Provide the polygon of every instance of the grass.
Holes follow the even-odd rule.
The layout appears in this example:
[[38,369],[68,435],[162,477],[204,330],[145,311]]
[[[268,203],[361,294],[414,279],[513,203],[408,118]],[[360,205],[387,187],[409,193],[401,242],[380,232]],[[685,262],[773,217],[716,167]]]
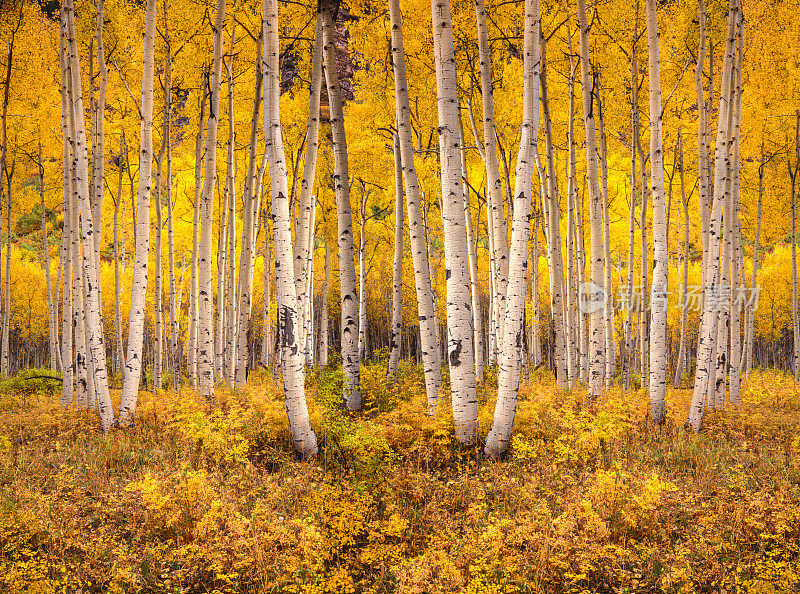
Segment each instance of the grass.
[[[668,421],[662,428],[647,424],[647,393],[609,390],[592,415],[585,409],[583,392],[559,390],[547,374],[539,374],[522,387],[511,453],[499,463],[454,444],[447,405],[434,417],[427,416],[421,370],[405,363],[395,383],[385,379],[385,367],[372,363],[362,367],[365,410],[354,415],[339,408],[341,372],[308,375],[311,422],[323,447],[317,460],[305,463],[294,457],[280,394],[267,376],[251,377],[252,385],[240,391],[221,390],[213,408],[193,392],[141,392],[135,426],[103,435],[95,412],[61,411],[59,387],[44,383],[31,392],[10,379],[0,385],[0,591],[19,592],[792,592],[800,590],[800,396],[790,378],[771,371],[754,372],[744,385],[741,408],[707,415],[699,436],[683,429],[690,391],[668,390]],[[488,430],[494,405],[491,386],[481,395],[479,420],[483,437]]]

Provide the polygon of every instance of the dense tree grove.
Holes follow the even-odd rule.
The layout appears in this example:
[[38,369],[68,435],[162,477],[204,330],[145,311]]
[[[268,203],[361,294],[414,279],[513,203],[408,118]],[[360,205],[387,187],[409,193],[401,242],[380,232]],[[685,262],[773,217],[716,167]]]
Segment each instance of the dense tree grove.
[[[739,406],[741,381],[757,366],[800,371],[800,341],[795,222],[800,165],[800,4],[795,0],[549,2],[542,0],[349,0],[234,2],[66,0],[62,3],[11,0],[0,5],[2,112],[2,275],[0,369],[5,376],[28,367],[48,366],[63,378],[62,405],[98,410],[103,430],[135,421],[140,389],[197,390],[213,404],[218,386],[245,387],[252,372],[264,368],[283,392],[294,446],[307,459],[319,453],[306,399],[306,374],[323,366],[342,368],[342,405],[353,412],[362,408],[362,363],[387,359],[389,377],[396,377],[401,359],[421,363],[429,414],[447,400],[458,441],[498,458],[510,445],[521,380],[546,367],[564,389],[582,386],[589,409],[613,385],[648,387],[652,422],[663,424],[667,384],[692,388],[692,402],[680,415],[697,432],[706,410]],[[497,402],[488,436],[478,429],[478,393],[496,368]]]

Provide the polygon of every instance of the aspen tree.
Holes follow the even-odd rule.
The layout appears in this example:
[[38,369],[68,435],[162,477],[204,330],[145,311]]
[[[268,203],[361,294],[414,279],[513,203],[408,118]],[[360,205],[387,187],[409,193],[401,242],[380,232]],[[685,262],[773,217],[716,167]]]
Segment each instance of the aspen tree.
[[261,365],[268,369],[274,354],[272,353],[273,344],[273,339],[270,312],[270,306],[272,298],[271,282],[272,254],[269,233],[269,218],[265,208],[263,218],[264,236],[264,255],[263,302],[262,335],[262,345],[260,361]]
[[633,330],[634,310],[634,271],[635,249],[635,210],[637,192],[636,187],[636,176],[637,138],[639,133],[638,116],[638,66],[636,56],[638,33],[638,3],[637,3],[634,24],[633,40],[630,61],[631,130],[631,168],[630,178],[631,184],[629,214],[629,239],[627,269],[627,295],[626,299],[627,311],[624,329],[625,354],[626,360],[624,366],[624,387],[627,391],[631,385],[631,374],[633,370],[635,358],[635,339]]
[[365,262],[365,237],[366,223],[369,217],[366,216],[367,202],[370,194],[370,190],[366,190],[362,181],[359,203],[359,241],[358,258],[359,270],[358,279],[359,283],[358,298],[358,357],[360,361],[366,358],[366,326],[367,322],[366,301],[366,288],[367,266]]
[[403,257],[403,189],[402,167],[398,135],[394,133],[393,138],[393,151],[395,186],[395,224],[393,270],[392,299],[392,313],[389,344],[389,357],[387,367],[387,374],[391,377],[398,372],[401,351],[402,337],[402,321]]
[[527,263],[533,167],[533,156],[537,149],[538,133],[538,87],[539,0],[525,0],[525,11],[523,53],[524,74],[523,85],[523,107],[521,137],[515,172],[514,207],[505,321],[498,384],[498,397],[491,429],[486,440],[485,453],[495,458],[507,449],[511,436],[519,387],[520,362],[524,328],[525,301],[527,285]]
[[[598,73],[597,96],[597,103],[599,126],[599,151],[602,199],[603,222],[604,295],[603,312],[605,347],[606,356],[605,361],[605,386],[609,388],[616,373],[614,339],[614,325],[615,315],[614,308],[611,249],[610,234],[608,176],[608,162],[607,139],[605,129],[600,87],[601,78]],[[580,263],[579,270],[583,270]]]
[[198,325],[199,305],[199,274],[198,270],[200,229],[200,209],[202,200],[203,182],[203,147],[206,98],[208,94],[207,84],[208,80],[204,75],[199,99],[200,111],[195,147],[193,223],[192,232],[192,248],[190,281],[189,322],[189,331],[187,351],[187,375],[193,386],[197,388]]
[[72,356],[72,264],[71,235],[72,226],[70,202],[72,193],[70,183],[70,170],[69,163],[73,162],[70,153],[69,83],[68,78],[65,17],[63,9],[59,17],[58,59],[61,70],[61,167],[62,171],[61,182],[64,204],[64,225],[61,231],[61,251],[60,256],[62,272],[61,277],[61,375],[62,379],[61,390],[61,405],[64,409],[71,404],[74,397],[73,382],[75,371],[75,361]]
[[[118,190],[114,206],[113,233],[114,265],[114,276],[115,280],[114,289],[114,295],[122,295],[121,289],[120,268],[119,216],[119,212],[122,201],[123,169],[127,160],[127,147],[124,132],[124,126],[120,125],[120,143],[118,159]],[[122,319],[120,299],[114,299],[115,313],[115,369],[118,373],[122,372],[124,353],[122,334]],[[123,153],[126,157],[123,162]]]
[[299,214],[295,230],[294,259],[295,282],[298,299],[298,317],[301,322],[298,329],[299,340],[305,351],[307,328],[309,324],[308,305],[312,297],[307,291],[309,272],[309,243],[313,241],[313,228],[310,228],[311,212],[314,205],[313,193],[319,144],[320,105],[323,76],[322,68],[323,54],[322,12],[317,12],[315,23],[315,34],[311,65],[311,76],[309,92],[309,105],[305,139],[306,147],[298,204]]
[[467,253],[465,220],[463,214],[462,176],[460,155],[461,139],[460,134],[453,34],[449,0],[431,0],[433,32],[436,68],[439,147],[441,170],[441,195],[447,287],[447,350],[450,372],[452,408],[456,436],[464,446],[473,446],[477,439],[477,402],[473,350],[471,302]]
[[61,348],[62,370],[62,388],[61,405],[64,409],[72,403],[74,396],[73,381],[75,370],[72,345],[73,341],[72,322],[72,273],[71,228],[71,192],[70,173],[71,153],[70,149],[71,137],[68,69],[66,53],[66,40],[65,15],[62,9],[59,21],[59,52],[62,144],[62,185],[64,208],[64,221],[62,232],[60,256],[62,271],[62,327]]
[[[263,40],[259,37],[257,44],[256,80],[250,129],[248,161],[243,196],[243,218],[237,299],[236,348],[235,385],[240,387],[246,384],[249,352],[248,333],[250,322],[252,299],[253,271],[255,260],[255,246],[257,237],[257,209],[256,182],[257,178],[256,163],[256,155],[258,136],[258,124],[263,82],[260,66]],[[265,304],[269,302],[265,291]],[[264,265],[266,270],[267,266],[266,259]]]
[[228,252],[226,260],[227,268],[227,292],[225,301],[224,356],[224,376],[226,383],[230,386],[235,385],[234,371],[236,342],[235,337],[236,307],[236,219],[235,215],[236,203],[235,182],[236,170],[234,104],[233,100],[234,86],[233,66],[236,35],[236,26],[235,22],[231,32],[231,44],[229,57],[227,61],[228,87],[228,98],[229,142],[226,182],[226,191],[228,195],[227,226],[227,248]]
[[[709,249],[707,275],[703,280],[705,297],[717,290],[719,279],[720,238],[719,237],[727,176],[733,111],[731,107],[731,80],[733,65],[736,28],[740,10],[737,0],[730,0],[728,14],[728,27],[718,114],[718,123],[714,167],[713,197],[709,227]],[[698,341],[697,362],[692,400],[688,417],[688,424],[695,432],[699,430],[705,408],[705,403],[715,362],[713,358],[716,339],[716,328],[717,314],[714,300],[706,297],[704,301]]]
[[685,301],[688,290],[688,279],[689,263],[688,259],[689,241],[689,216],[688,207],[689,201],[686,195],[685,188],[682,129],[678,128],[678,166],[680,174],[681,201],[683,208],[684,216],[682,265],[683,269],[681,291],[684,301],[681,308],[680,337],[673,386],[679,389],[681,382],[683,369],[689,367],[687,348],[687,335],[686,337],[688,310]]
[[41,226],[42,236],[42,264],[46,282],[46,293],[48,312],[48,328],[50,369],[57,372],[60,368],[57,332],[57,305],[53,297],[53,292],[51,280],[49,248],[47,234],[47,226],[46,211],[44,199],[44,168],[42,158],[42,152],[41,141],[38,141],[38,157],[36,161],[38,172]]
[[703,87],[703,71],[705,60],[707,39],[706,28],[706,13],[705,0],[698,0],[699,45],[697,55],[695,74],[695,82],[698,117],[698,131],[697,135],[698,151],[698,186],[701,220],[702,262],[703,279],[706,275],[706,266],[708,259],[708,237],[710,213],[709,209],[711,188],[709,188],[709,124],[707,120],[709,114]]
[[325,7],[322,12],[324,69],[330,107],[330,119],[334,158],[334,181],[338,221],[338,238],[341,304],[341,353],[342,365],[345,378],[345,405],[351,410],[361,410],[361,394],[358,343],[359,325],[355,270],[347,147],[344,125],[342,99],[338,76],[331,7]]
[[143,63],[142,96],[140,115],[140,159],[137,196],[135,258],[131,295],[130,317],[128,335],[128,347],[125,368],[123,374],[123,387],[120,408],[120,422],[131,422],[135,416],[142,361],[142,350],[148,270],[152,155],[153,99],[153,87],[157,0],[148,0],[143,45]]
[[475,7],[477,27],[478,57],[479,55],[484,140],[482,156],[484,156],[487,180],[487,195],[490,230],[493,238],[494,275],[495,279],[494,292],[495,303],[493,324],[496,329],[498,349],[502,338],[505,311],[506,287],[508,282],[509,250],[504,212],[502,188],[497,157],[497,143],[494,112],[491,55],[488,39],[487,17],[484,0],[475,0]]
[[163,226],[162,203],[162,184],[163,162],[168,140],[168,124],[166,119],[167,113],[165,109],[162,130],[162,141],[157,160],[155,180],[156,188],[155,192],[156,220],[155,230],[154,279],[154,336],[155,340],[153,374],[154,389],[161,389],[163,385],[162,367],[163,363],[163,302],[162,269],[163,257],[162,246]]
[[103,192],[105,177],[105,115],[108,71],[105,59],[103,36],[104,22],[104,0],[97,0],[96,37],[96,48],[100,81],[95,113],[95,128],[92,133],[96,140],[92,148],[93,179],[94,185],[92,189],[93,223],[96,231],[94,239],[95,261],[100,262],[103,208]]
[[547,192],[543,196],[543,208],[547,214],[545,218],[546,223],[545,228],[548,251],[548,265],[550,285],[551,312],[554,329],[554,365],[557,383],[562,386],[567,386],[568,375],[567,371],[566,314],[564,310],[564,283],[559,214],[559,195],[558,182],[553,153],[552,125],[550,116],[549,99],[547,80],[547,65],[546,42],[541,38],[540,43],[541,62],[540,79],[541,99],[545,138]]
[[[105,352],[98,286],[99,266],[95,259],[94,244],[94,231],[89,184],[89,172],[85,123],[80,72],[75,35],[74,10],[72,0],[67,0],[64,5],[67,23],[67,43],[72,61],[71,76],[73,93],[72,110],[75,123],[75,149],[72,156],[75,166],[77,183],[73,189],[76,202],[80,200],[80,209],[83,251],[82,270],[84,278],[83,287],[85,296],[86,338],[90,378],[94,387],[101,424],[104,431],[108,431],[114,422],[114,415],[109,392],[106,368]],[[73,221],[73,228],[77,228],[77,216]]]
[[286,163],[281,132],[279,105],[280,72],[279,67],[278,0],[262,0],[262,29],[265,46],[262,66],[265,90],[264,95],[264,127],[270,166],[270,182],[272,193],[272,209],[275,238],[276,264],[276,278],[279,312],[279,328],[285,400],[292,438],[296,449],[304,458],[314,457],[317,452],[317,441],[310,425],[304,390],[305,378],[302,355],[297,339],[297,297],[295,291]]
[[649,356],[650,379],[649,383],[650,413],[654,422],[661,425],[664,421],[664,403],[666,391],[666,346],[668,275],[668,250],[667,215],[665,202],[664,165],[662,130],[662,104],[656,0],[646,0],[646,9],[648,44],[648,75],[650,95],[650,161],[651,165],[654,253],[652,278],[650,338],[651,344]]
[[796,224],[796,184],[798,168],[798,162],[792,167],[791,158],[787,162],[790,180],[791,226],[792,247],[791,251],[792,255],[792,317],[793,339],[792,367],[795,383],[800,377],[800,327],[798,321],[798,282],[796,245],[797,241]]
[[322,301],[320,310],[319,333],[318,359],[320,369],[324,369],[328,363],[328,303],[331,273],[330,254],[327,237],[325,242],[324,275],[324,281],[322,293]]
[[[7,122],[10,86],[12,71],[14,39],[18,26],[13,31],[11,40],[6,47],[6,72],[3,95],[2,118],[0,125],[2,136],[0,143],[0,199],[3,195],[3,177],[8,181],[6,237],[5,242],[6,252],[3,317],[2,342],[0,353],[0,372],[5,376],[9,375],[9,356],[10,294],[10,221],[11,199],[10,176],[7,161]],[[20,22],[23,14],[20,11]]]
[[[759,256],[761,225],[761,217],[764,187],[764,169],[765,165],[764,148],[764,142],[762,139],[758,175],[759,179],[758,186],[758,197],[756,221],[756,228],[754,242],[750,290],[751,288],[751,292],[756,291],[759,262]],[[752,368],[753,356],[753,333],[755,309],[748,302],[745,312],[745,338],[744,345],[741,356],[742,361],[741,367],[747,377]]]
[[214,400],[214,344],[212,310],[213,281],[212,276],[213,198],[216,179],[216,149],[219,121],[223,33],[225,20],[226,0],[218,0],[214,29],[214,53],[211,76],[208,126],[206,134],[205,167],[201,203],[201,232],[198,250],[198,341],[197,372],[199,376],[200,393],[209,399]]
[[437,336],[434,296],[431,283],[429,257],[424,227],[419,185],[414,159],[412,140],[411,115],[403,43],[402,17],[398,0],[389,0],[389,7],[391,27],[391,45],[395,95],[396,118],[403,176],[405,188],[410,242],[413,263],[418,312],[422,364],[424,371],[428,409],[431,413],[438,403],[441,386],[441,352]]

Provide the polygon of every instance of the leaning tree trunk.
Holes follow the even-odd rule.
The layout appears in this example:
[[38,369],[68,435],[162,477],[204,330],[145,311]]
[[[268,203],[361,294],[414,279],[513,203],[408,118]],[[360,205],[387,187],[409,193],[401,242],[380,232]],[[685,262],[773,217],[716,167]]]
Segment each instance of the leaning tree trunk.
[[488,456],[497,457],[506,450],[510,441],[516,409],[520,377],[520,363],[522,352],[527,284],[527,263],[533,167],[538,138],[538,82],[539,0],[526,0],[525,7],[523,78],[523,108],[520,146],[516,163],[512,234],[504,328],[498,383],[498,395],[492,427],[487,437],[484,451]]
[[278,5],[277,0],[263,0],[262,32],[265,45],[262,67],[265,87],[264,114],[264,128],[266,132],[266,150],[269,156],[275,242],[280,337],[285,401],[294,446],[303,457],[310,458],[317,454],[317,441],[310,424],[304,389],[305,376],[302,356],[297,339],[297,296],[295,290],[286,162],[283,146],[280,121],[279,102],[280,73],[279,66]]
[[398,0],[389,0],[389,7],[391,26],[391,43],[396,105],[396,118],[400,151],[406,195],[406,203],[409,225],[410,244],[413,261],[423,367],[424,371],[428,408],[431,413],[438,403],[441,386],[441,354],[437,335],[434,296],[431,283],[429,259],[421,207],[420,190],[414,160],[412,141],[411,114],[405,66],[405,56],[403,46],[402,19]]
[[331,10],[326,8],[322,12],[323,26],[323,50],[326,82],[330,107],[330,118],[334,157],[334,181],[338,220],[338,236],[341,304],[341,350],[342,366],[345,378],[344,401],[349,410],[361,410],[360,373],[358,351],[358,306],[354,257],[347,146],[345,132],[341,91],[338,77],[333,25]]
[[120,422],[132,421],[135,415],[142,362],[142,353],[149,254],[150,206],[151,190],[153,105],[153,87],[157,0],[148,0],[146,23],[144,35],[141,119],[141,139],[137,202],[135,258],[131,295],[130,317],[128,335],[128,345],[125,369],[123,375],[123,387],[120,408]]
[[450,371],[452,409],[456,436],[464,446],[473,446],[477,440],[477,399],[474,368],[471,303],[467,253],[465,220],[463,214],[462,174],[460,156],[461,139],[460,135],[454,46],[449,0],[431,0],[437,89],[439,148],[441,166],[442,210],[447,289],[448,360]]
[[395,227],[393,273],[392,308],[392,314],[389,345],[389,357],[387,367],[388,376],[393,376],[398,372],[401,351],[402,337],[402,320],[403,258],[403,190],[402,167],[398,137],[396,133],[393,138],[394,171],[395,177]]
[[577,4],[580,36],[580,56],[586,147],[587,177],[589,189],[590,213],[590,279],[594,286],[589,297],[592,303],[589,308],[589,372],[588,395],[591,403],[602,393],[605,358],[605,342],[603,330],[602,302],[594,303],[597,298],[595,291],[602,290],[603,280],[602,197],[598,182],[595,118],[592,106],[591,75],[589,59],[589,26],[587,21],[584,0],[577,0]]
[[650,405],[650,414],[655,423],[660,424],[664,423],[664,405],[666,390],[666,346],[668,275],[668,251],[667,218],[665,199],[662,129],[662,105],[656,0],[646,0],[647,27],[649,60],[648,65],[648,74],[650,94],[650,154],[652,189],[653,229],[654,257],[653,261],[650,336],[650,378],[649,383]]

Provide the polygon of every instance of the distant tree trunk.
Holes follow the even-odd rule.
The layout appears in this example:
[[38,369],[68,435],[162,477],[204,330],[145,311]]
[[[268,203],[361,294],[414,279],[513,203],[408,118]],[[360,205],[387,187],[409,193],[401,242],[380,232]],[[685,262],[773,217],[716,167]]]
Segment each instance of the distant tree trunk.
[[46,282],[46,292],[48,312],[49,360],[50,369],[57,372],[60,367],[56,320],[58,308],[54,299],[51,280],[49,248],[48,244],[46,211],[44,199],[44,168],[42,158],[41,141],[38,143],[38,161],[40,210],[42,235],[42,250],[43,256],[42,261]]
[[[759,248],[761,225],[761,219],[763,195],[763,186],[765,159],[764,156],[764,142],[762,139],[761,148],[761,153],[759,165],[758,203],[757,207],[756,230],[754,241],[753,258],[750,290],[751,294],[756,290],[759,261]],[[745,373],[745,378],[750,373],[753,363],[753,332],[755,309],[750,303],[748,298],[745,313],[745,342],[741,357],[742,361],[741,367]]]
[[[719,236],[728,168],[730,132],[732,127],[731,86],[736,28],[740,17],[739,6],[737,0],[731,0],[729,6],[728,27],[725,58],[723,68],[715,157],[713,196],[709,232],[708,278],[704,278],[704,293],[709,296],[717,290],[719,279],[720,240]],[[699,431],[705,407],[705,402],[715,362],[713,358],[716,339],[716,326],[717,316],[716,305],[713,299],[705,298],[703,306],[703,311],[699,332],[697,363],[692,401],[689,412],[688,424],[695,432]]]
[[650,94],[650,154],[652,189],[654,252],[652,280],[651,316],[650,329],[650,376],[649,385],[651,417],[656,424],[664,423],[664,406],[666,390],[666,369],[667,347],[666,341],[668,281],[668,249],[667,216],[665,200],[663,143],[662,138],[662,105],[656,0],[646,0],[648,47],[648,74]]
[[162,369],[163,363],[163,302],[162,269],[163,259],[162,246],[163,226],[162,203],[162,182],[163,162],[167,144],[168,134],[168,124],[166,118],[167,112],[165,111],[165,118],[162,131],[162,144],[157,159],[155,182],[156,181],[155,201],[156,211],[154,269],[154,354],[153,376],[154,390],[161,389],[163,385]]
[[[697,136],[698,148],[698,185],[701,222],[702,262],[702,273],[705,280],[709,249],[710,201],[710,194],[713,190],[709,186],[709,133],[708,112],[703,85],[703,68],[705,63],[706,47],[706,15],[705,0],[698,0],[699,45],[698,49],[695,73],[696,98],[698,114],[698,132]],[[713,89],[713,83],[709,86]]]
[[141,140],[136,222],[135,262],[131,292],[130,317],[128,335],[128,349],[123,377],[123,388],[120,409],[120,422],[129,422],[134,420],[142,362],[142,351],[149,252],[150,207],[151,191],[153,109],[153,87],[157,0],[148,0],[146,22],[144,36],[141,118]]
[[614,337],[614,327],[615,319],[613,285],[612,271],[613,263],[611,256],[610,235],[608,176],[607,141],[605,130],[603,114],[603,107],[598,76],[597,92],[596,90],[600,137],[599,150],[601,181],[603,222],[604,296],[603,310],[605,349],[605,386],[609,388],[616,373],[616,367]]
[[198,269],[198,318],[199,322],[198,339],[197,372],[199,376],[200,393],[209,399],[214,399],[214,334],[212,314],[213,279],[212,275],[213,209],[213,200],[216,178],[216,149],[219,121],[223,38],[223,31],[226,8],[226,0],[217,0],[217,10],[214,28],[214,53],[210,89],[211,93],[208,124],[206,136],[205,172],[203,184],[201,208],[201,233],[198,251],[199,256]]
[[168,269],[170,289],[170,330],[169,363],[172,373],[172,388],[175,392],[180,390],[180,372],[182,356],[179,338],[179,326],[178,317],[180,294],[180,290],[176,285],[174,238],[173,204],[171,191],[172,175],[171,113],[172,77],[172,60],[167,21],[167,0],[164,0],[165,28],[164,38],[167,46],[167,61],[165,69],[165,106],[166,136],[167,140],[166,151],[167,166],[166,171],[165,198],[167,206],[168,244]]
[[224,360],[223,365],[225,382],[231,387],[235,385],[234,366],[236,360],[235,353],[236,293],[236,219],[235,215],[236,205],[235,180],[236,174],[235,137],[234,104],[233,99],[234,87],[233,64],[236,35],[236,27],[234,23],[231,34],[231,44],[229,57],[227,62],[228,88],[229,146],[227,169],[226,190],[228,195],[227,226],[227,293],[224,303],[226,309],[224,335]]
[[[103,36],[104,20],[104,0],[97,0],[96,37],[98,68],[98,72],[100,79],[96,108],[94,138],[96,142],[92,148],[92,157],[94,174],[93,178],[94,184],[92,191],[93,220],[95,232],[94,242],[95,260],[99,266],[102,241],[103,202],[105,174],[105,115],[108,72],[105,60]],[[102,309],[102,298],[100,302]]]
[[438,402],[441,385],[441,354],[437,334],[434,296],[431,283],[429,259],[424,227],[419,187],[413,154],[411,116],[405,66],[405,56],[403,46],[402,23],[399,0],[389,0],[389,6],[391,25],[391,43],[395,90],[396,110],[396,119],[406,195],[406,204],[409,224],[410,244],[413,261],[420,333],[420,349],[425,378],[427,400],[429,412],[433,411]]
[[[120,126],[120,147],[118,177],[118,192],[114,207],[114,220],[113,233],[114,255],[115,287],[115,295],[122,295],[120,268],[119,218],[119,209],[122,202],[122,177],[124,164],[122,154],[126,155],[125,163],[127,160],[127,147],[124,132],[124,126]],[[120,299],[114,299],[115,309],[115,369],[117,373],[122,373],[123,366],[122,362],[125,356],[122,333],[122,319]]]
[[310,424],[304,389],[304,371],[302,355],[297,340],[297,296],[295,291],[286,163],[282,139],[279,108],[280,73],[279,69],[278,0],[263,0],[262,33],[265,45],[264,58],[262,64],[265,88],[264,109],[264,128],[266,132],[266,149],[269,156],[276,257],[276,269],[279,312],[279,331],[281,343],[284,391],[289,424],[295,448],[305,458],[315,457],[317,450],[317,441]]
[[533,167],[538,138],[538,82],[539,0],[525,0],[523,107],[521,138],[516,167],[514,195],[514,211],[506,304],[503,341],[498,382],[498,396],[492,426],[486,440],[485,451],[488,456],[496,457],[506,450],[511,438],[519,388],[519,378],[524,328],[525,301],[527,290],[527,264]]
[[449,0],[431,0],[437,87],[439,150],[441,166],[442,210],[447,287],[447,309],[448,359],[450,372],[452,409],[456,436],[464,446],[473,446],[477,440],[477,399],[474,366],[471,303],[467,253],[465,220],[463,214],[462,174],[460,156],[461,138],[460,134],[454,44]]
[[684,367],[689,369],[689,362],[687,350],[687,320],[688,310],[686,302],[686,297],[688,290],[688,277],[689,263],[688,259],[689,239],[689,224],[688,199],[685,192],[685,183],[683,155],[682,129],[678,129],[678,165],[680,173],[681,201],[684,213],[683,255],[682,259],[683,270],[681,294],[684,301],[681,308],[680,340],[673,385],[676,389],[680,387]]
[[494,295],[495,303],[494,314],[495,318],[493,322],[496,329],[498,350],[502,340],[505,311],[506,289],[509,276],[509,250],[504,212],[504,203],[497,156],[497,144],[494,114],[491,53],[488,41],[488,33],[486,12],[484,0],[474,0],[475,4],[481,87],[485,163],[487,179],[487,196],[490,218],[490,231],[493,236],[495,275]]
[[190,281],[189,322],[189,333],[187,351],[187,373],[189,380],[196,389],[197,386],[198,324],[198,305],[199,277],[198,271],[200,220],[200,209],[202,200],[203,182],[203,152],[204,130],[206,98],[208,90],[207,84],[208,80],[204,75],[200,99],[200,114],[195,146],[195,165],[194,170],[195,178],[192,237],[192,248]]
[[628,390],[631,385],[631,374],[634,368],[635,354],[635,339],[633,331],[634,311],[636,307],[634,300],[635,226],[636,198],[636,171],[637,143],[635,139],[639,132],[638,125],[638,66],[636,58],[636,44],[638,37],[638,5],[634,25],[633,43],[630,62],[631,127],[631,168],[630,179],[631,183],[629,217],[629,239],[627,269],[627,284],[626,307],[627,311],[624,329],[625,356],[624,369],[624,389]]
[[366,212],[370,190],[365,190],[362,184],[359,202],[359,246],[358,255],[359,273],[358,278],[359,282],[358,303],[358,355],[360,361],[366,359],[366,324],[367,326],[366,283],[367,269],[365,259],[365,241],[366,223],[368,218]]
[[[730,321],[729,396],[731,404],[738,407],[741,403],[741,393],[740,389],[741,375],[740,355],[741,349],[740,303],[737,298],[743,285],[739,283],[739,270],[741,254],[741,233],[739,217],[739,176],[740,154],[741,110],[743,47],[742,31],[739,32],[736,56],[736,70],[737,74],[734,92],[734,137],[732,167],[732,187],[731,210],[730,214],[732,222],[731,297]],[[798,149],[800,152],[800,112],[798,118]]]
[[393,140],[394,170],[395,178],[395,227],[393,273],[392,306],[392,315],[389,345],[389,357],[387,367],[388,376],[393,376],[398,372],[401,351],[402,333],[403,255],[403,187],[402,168],[398,135],[394,133]]
[[[603,287],[602,197],[598,179],[595,119],[592,105],[591,74],[589,59],[589,27],[586,17],[584,0],[577,0],[577,4],[580,33],[580,51],[581,79],[583,95],[583,108],[586,142],[587,177],[589,187],[590,215],[590,243],[591,247],[590,268],[590,280],[598,289]],[[591,403],[603,392],[603,378],[605,362],[605,346],[603,328],[602,303],[598,304],[594,303],[596,297],[594,293],[597,289],[593,287],[591,297],[592,305],[589,309],[589,373],[588,396]]]
[[[69,165],[72,161],[70,152],[71,140],[69,84],[69,74],[66,51],[65,15],[63,9],[60,14],[59,31],[59,59],[61,74],[60,82],[62,143],[62,184],[64,211],[60,256],[62,271],[62,313],[61,324],[62,328],[61,345],[62,375],[62,391],[61,402],[62,408],[66,408],[72,403],[74,396],[73,384],[75,373],[72,344],[73,340],[72,318],[73,314],[71,285],[73,276],[72,269],[71,233],[72,229],[71,212],[71,177]],[[3,178],[0,174],[0,184]]]
[[331,273],[329,248],[327,239],[325,240],[324,281],[322,295],[322,301],[320,310],[319,333],[318,361],[320,369],[324,369],[328,363],[328,303]]
[[551,311],[554,329],[554,352],[553,356],[557,383],[562,386],[567,386],[567,348],[565,327],[563,259],[561,247],[558,179],[554,162],[553,149],[552,127],[550,115],[547,79],[547,68],[546,45],[542,40],[540,44],[541,60],[540,88],[546,147],[547,185],[547,193],[543,201],[543,207],[546,213],[545,220],[545,230],[548,249],[548,267],[550,275],[550,289]]
[[299,339],[305,354],[307,327],[311,325],[308,311],[312,296],[307,293],[309,272],[309,245],[313,245],[313,228],[310,228],[312,211],[315,199],[313,194],[319,144],[320,110],[321,92],[323,80],[322,64],[323,56],[322,12],[317,12],[316,18],[314,44],[312,58],[308,116],[305,139],[306,147],[298,206],[299,214],[295,230],[294,261],[295,282],[298,299],[298,318],[300,322],[298,330]]
[[[240,388],[246,384],[249,356],[248,332],[250,325],[252,298],[253,272],[255,260],[255,247],[257,236],[257,184],[256,157],[258,137],[258,117],[260,108],[263,83],[260,65],[262,54],[262,40],[258,40],[257,45],[256,80],[250,129],[248,161],[243,198],[243,212],[242,233],[237,297],[236,352],[235,385]],[[265,292],[265,304],[269,302]],[[268,265],[265,258],[265,270]]]
[[268,216],[265,208],[263,217],[264,237],[264,285],[262,329],[262,345],[260,362],[265,368],[269,368],[274,353],[272,352],[273,344],[273,339],[270,313],[271,293],[271,278],[272,256],[269,234]]
[[792,250],[792,314],[793,336],[793,362],[792,366],[795,382],[800,378],[800,329],[798,321],[798,285],[796,244],[797,240],[796,233],[796,207],[795,200],[798,165],[793,166],[790,159],[788,165],[790,184],[791,218]]
[[68,45],[70,50],[73,97],[72,103],[75,122],[75,151],[72,155],[79,181],[74,188],[76,201],[80,198],[81,225],[83,232],[83,255],[82,266],[84,278],[83,288],[85,292],[86,336],[90,377],[95,390],[101,424],[104,431],[108,431],[114,423],[114,414],[109,393],[98,286],[99,264],[95,259],[94,244],[94,231],[89,185],[89,169],[86,142],[86,132],[80,72],[75,34],[74,11],[72,0],[66,0],[64,7],[67,19]]
[[531,350],[533,355],[532,361],[533,367],[538,367],[542,364],[541,357],[541,344],[539,324],[539,269],[538,265],[539,255],[538,229],[539,227],[539,213],[542,211],[535,211],[531,250],[532,273],[531,271],[532,283],[531,288],[532,310]]
[[324,69],[330,106],[330,118],[334,157],[334,181],[338,220],[338,235],[341,305],[341,355],[345,381],[345,404],[351,410],[361,410],[361,394],[358,343],[359,327],[357,294],[354,258],[347,147],[343,115],[342,99],[338,76],[332,15],[330,9],[326,8],[322,12],[323,26],[323,39]]
[[7,161],[7,116],[12,68],[14,43],[13,35],[11,42],[7,44],[6,75],[4,85],[4,93],[1,124],[2,130],[2,140],[0,146],[0,198],[3,193],[3,178],[8,179],[6,236],[5,240],[6,252],[3,317],[2,344],[0,354],[0,373],[5,376],[9,375],[10,371],[9,331],[10,319],[10,221],[11,199],[10,176]]

